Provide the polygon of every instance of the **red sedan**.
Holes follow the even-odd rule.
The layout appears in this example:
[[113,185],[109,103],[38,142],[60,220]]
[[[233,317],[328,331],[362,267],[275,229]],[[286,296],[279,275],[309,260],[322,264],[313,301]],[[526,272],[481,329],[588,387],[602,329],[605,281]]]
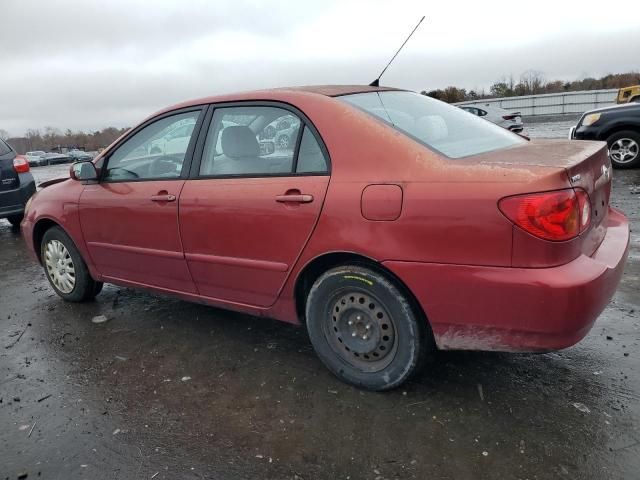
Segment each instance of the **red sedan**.
[[[234,310],[306,325],[317,354],[332,372],[345,381],[372,390],[395,388],[415,372],[428,351],[439,349],[545,351],[569,347],[584,337],[612,296],[621,277],[628,250],[629,230],[626,216],[609,206],[612,173],[604,142],[529,141],[447,104],[411,92],[381,87],[331,86],[271,90],[206,98],[180,104],[157,113],[121,137],[93,161],[73,164],[70,178],[46,186],[31,199],[22,226],[24,237],[42,265],[54,290],[65,300],[78,302],[95,298],[104,282],[147,289]],[[274,132],[284,124],[293,140],[286,145],[274,141]]]

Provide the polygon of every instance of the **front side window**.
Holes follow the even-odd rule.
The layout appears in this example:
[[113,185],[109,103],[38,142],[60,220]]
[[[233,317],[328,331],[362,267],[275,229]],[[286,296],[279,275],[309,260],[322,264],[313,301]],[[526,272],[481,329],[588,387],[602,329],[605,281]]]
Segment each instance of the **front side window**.
[[185,157],[200,111],[201,110],[174,115],[160,119],[143,128],[128,139],[109,156],[104,179],[108,181],[117,181],[155,179],[171,179],[180,177]]
[[250,175],[256,176],[286,174],[292,173],[296,147],[302,123],[298,117],[287,110],[275,107],[253,106],[244,107],[222,107],[215,110],[207,136],[199,172],[201,176]]
[[445,103],[413,92],[399,91],[381,91],[346,95],[338,98],[374,116],[422,144],[452,159],[460,158],[514,146],[526,142],[522,138],[500,127]]

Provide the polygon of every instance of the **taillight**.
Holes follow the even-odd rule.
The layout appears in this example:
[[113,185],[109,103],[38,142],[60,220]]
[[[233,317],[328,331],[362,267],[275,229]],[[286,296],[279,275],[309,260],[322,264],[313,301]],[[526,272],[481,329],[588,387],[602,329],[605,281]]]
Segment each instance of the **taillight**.
[[514,120],[521,115],[516,114],[512,114],[510,115],[504,115],[502,118],[506,120]]
[[512,196],[504,198],[499,202],[499,207],[503,214],[518,226],[527,232],[540,238],[553,241],[565,241],[576,237],[588,227],[591,215],[589,198],[587,192],[581,189],[566,189],[556,191]]
[[18,173],[24,173],[29,172],[30,169],[28,161],[24,158],[20,157],[16,157],[13,161],[14,170]]

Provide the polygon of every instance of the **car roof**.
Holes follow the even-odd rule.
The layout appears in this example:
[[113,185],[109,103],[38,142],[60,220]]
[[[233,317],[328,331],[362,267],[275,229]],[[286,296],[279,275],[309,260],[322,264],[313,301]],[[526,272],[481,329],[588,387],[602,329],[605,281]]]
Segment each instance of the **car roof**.
[[368,85],[313,85],[310,86],[284,87],[227,94],[199,98],[183,102],[166,108],[152,115],[150,118],[158,114],[182,108],[212,103],[254,100],[270,100],[281,101],[286,100],[287,96],[303,93],[334,97],[351,94],[384,91],[403,91],[405,90],[392,87],[375,87]]

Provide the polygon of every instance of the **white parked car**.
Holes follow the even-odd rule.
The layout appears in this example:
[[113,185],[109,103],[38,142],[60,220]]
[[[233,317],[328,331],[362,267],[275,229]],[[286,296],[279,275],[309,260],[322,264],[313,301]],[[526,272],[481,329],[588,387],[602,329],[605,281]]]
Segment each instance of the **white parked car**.
[[522,132],[524,127],[520,112],[513,112],[497,107],[486,104],[484,105],[466,105],[460,106],[461,109],[485,119],[502,127],[516,133]]
[[168,155],[186,151],[187,146],[192,132],[195,126],[195,120],[189,119],[171,130],[163,133],[161,137],[151,142],[149,152],[150,155]]
[[35,166],[46,165],[46,160],[44,159],[45,153],[44,151],[30,151],[26,152],[25,156],[30,166]]

